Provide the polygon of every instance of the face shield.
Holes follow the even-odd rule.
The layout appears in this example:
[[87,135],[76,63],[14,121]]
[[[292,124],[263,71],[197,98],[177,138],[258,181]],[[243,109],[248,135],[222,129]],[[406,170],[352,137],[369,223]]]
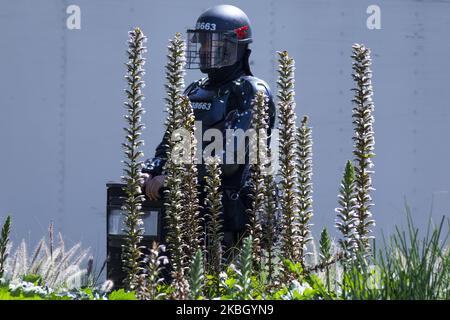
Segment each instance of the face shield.
[[221,32],[219,31],[191,30],[187,30],[186,69],[209,69],[222,67],[232,65],[237,62],[237,56],[238,40],[236,34],[232,31]]

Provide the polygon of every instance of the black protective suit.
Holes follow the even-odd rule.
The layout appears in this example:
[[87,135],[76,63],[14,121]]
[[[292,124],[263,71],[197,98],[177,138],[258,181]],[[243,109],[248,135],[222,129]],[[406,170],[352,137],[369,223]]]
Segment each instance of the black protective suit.
[[[221,131],[225,138],[225,129],[241,129],[245,131],[251,127],[252,113],[252,108],[251,104],[257,91],[263,91],[269,100],[269,134],[274,125],[275,119],[275,108],[271,92],[266,82],[253,76],[249,67],[249,56],[251,52],[247,44],[237,46],[237,61],[232,65],[217,68],[201,70],[209,76],[190,84],[183,93],[188,96],[191,102],[196,120],[202,122],[202,135],[208,129],[215,128]],[[223,214],[224,247],[229,248],[236,244],[245,229],[247,223],[246,210],[249,206],[248,189],[246,183],[249,177],[248,172],[248,161],[244,164],[226,164],[226,157],[222,166]],[[163,170],[166,154],[164,139],[156,149],[155,157],[146,161],[147,171],[151,172],[153,176],[163,174]],[[204,177],[206,173],[204,164],[198,164],[198,176],[200,188],[200,203],[203,204],[204,194]],[[235,146],[235,163],[240,146]],[[202,150],[211,142],[204,140]],[[204,19],[211,19],[210,15]]]

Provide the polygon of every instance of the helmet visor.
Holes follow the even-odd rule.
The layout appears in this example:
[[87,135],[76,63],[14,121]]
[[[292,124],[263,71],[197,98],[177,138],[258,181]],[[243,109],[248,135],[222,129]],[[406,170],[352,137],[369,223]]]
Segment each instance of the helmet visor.
[[238,41],[235,32],[220,32],[200,30],[187,30],[186,69],[205,69],[218,68],[231,65],[237,62],[237,51]]

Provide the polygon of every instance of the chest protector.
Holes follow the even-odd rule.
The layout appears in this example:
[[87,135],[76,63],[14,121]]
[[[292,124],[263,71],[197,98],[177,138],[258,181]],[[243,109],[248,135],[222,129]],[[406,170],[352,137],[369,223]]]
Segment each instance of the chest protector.
[[202,80],[195,82],[187,89],[185,94],[188,96],[191,103],[196,120],[202,122],[202,135],[205,130],[212,128],[223,129],[223,122],[230,108],[228,107],[230,100],[230,94],[229,85],[219,88],[207,88],[201,85]]

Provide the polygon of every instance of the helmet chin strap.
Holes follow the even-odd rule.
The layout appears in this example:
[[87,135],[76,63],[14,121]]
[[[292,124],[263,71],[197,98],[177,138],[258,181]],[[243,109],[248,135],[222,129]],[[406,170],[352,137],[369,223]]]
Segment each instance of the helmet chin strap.
[[246,49],[244,55],[243,64],[244,62],[243,68],[244,66],[244,71],[246,75],[253,76],[253,72],[252,74],[249,63],[249,57],[251,53],[251,49],[247,48]]
[[232,65],[219,68],[207,69],[205,70],[201,69],[201,72],[208,74],[208,81],[206,85],[216,87],[235,79],[244,74],[249,75],[253,75],[250,70],[249,63],[249,58],[251,51],[247,46],[238,46],[238,55],[239,59],[236,63]]

